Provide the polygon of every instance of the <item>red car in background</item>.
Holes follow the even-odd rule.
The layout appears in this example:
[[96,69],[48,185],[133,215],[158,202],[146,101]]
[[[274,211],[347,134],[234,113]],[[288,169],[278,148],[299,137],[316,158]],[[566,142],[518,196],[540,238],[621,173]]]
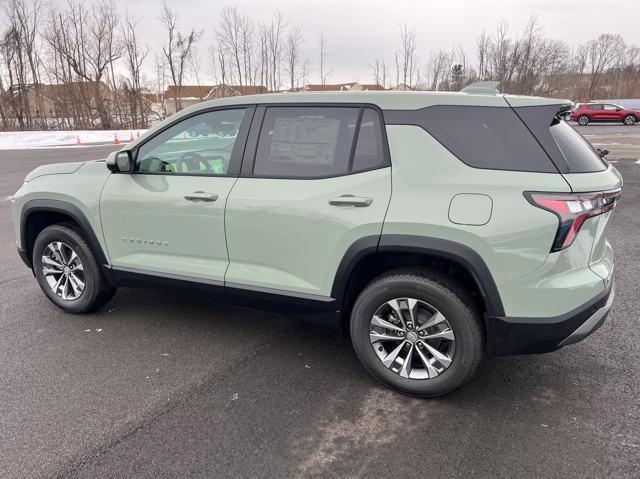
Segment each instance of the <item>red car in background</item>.
[[592,122],[621,122],[626,125],[630,126],[640,121],[640,110],[635,110],[627,109],[617,105],[602,103],[586,103],[579,104],[577,108],[571,111],[569,117],[572,121],[577,121],[580,125],[584,126]]

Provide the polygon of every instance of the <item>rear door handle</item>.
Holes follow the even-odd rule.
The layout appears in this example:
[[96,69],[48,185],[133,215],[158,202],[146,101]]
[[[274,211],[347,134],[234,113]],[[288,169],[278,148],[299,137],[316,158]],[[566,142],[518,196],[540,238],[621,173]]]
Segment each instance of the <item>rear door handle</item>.
[[366,207],[371,206],[373,199],[369,197],[359,197],[348,194],[346,194],[339,197],[331,198],[329,200],[329,204],[335,206],[345,206]]
[[206,193],[202,191],[198,191],[191,193],[184,196],[186,200],[197,202],[215,202],[218,198],[218,194],[214,193]]

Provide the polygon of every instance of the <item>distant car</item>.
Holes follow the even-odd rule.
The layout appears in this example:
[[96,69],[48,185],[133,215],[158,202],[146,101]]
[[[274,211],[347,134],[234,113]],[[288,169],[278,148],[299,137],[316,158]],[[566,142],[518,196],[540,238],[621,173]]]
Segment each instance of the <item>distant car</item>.
[[629,127],[640,121],[640,110],[635,110],[624,108],[618,105],[602,103],[586,103],[580,105],[570,113],[570,120],[577,121],[580,125],[584,126],[592,122],[621,122]]

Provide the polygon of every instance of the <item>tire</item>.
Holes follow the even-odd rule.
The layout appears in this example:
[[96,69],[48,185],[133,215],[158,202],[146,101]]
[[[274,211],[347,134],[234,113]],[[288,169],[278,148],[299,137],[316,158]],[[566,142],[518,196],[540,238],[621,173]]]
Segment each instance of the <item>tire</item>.
[[626,115],[623,120],[623,124],[627,126],[632,126],[636,123],[637,119],[634,115]]
[[585,115],[582,115],[578,117],[577,121],[579,125],[584,126],[588,125],[590,121],[589,117]]
[[[470,295],[454,281],[435,272],[403,270],[386,274],[372,281],[359,295],[352,310],[350,328],[352,343],[358,357],[366,369],[382,383],[403,393],[419,397],[435,397],[451,393],[471,379],[479,366],[484,353],[484,335],[481,317]],[[412,354],[410,373],[401,371],[407,361],[402,361],[402,367],[396,362],[388,366],[389,359],[404,341],[403,351],[407,351],[415,337],[410,337],[409,330],[404,339],[375,342],[369,337],[373,328],[376,335],[382,333],[403,334],[397,331],[373,326],[374,314],[382,315],[390,301],[393,305],[395,298],[405,298],[395,305],[417,304],[418,314],[409,316],[404,312],[405,319],[414,318],[413,330],[416,332],[433,318],[434,310],[446,318],[445,332],[449,327],[455,337],[455,341],[440,340],[440,346],[436,346],[437,342],[418,340],[407,355]],[[454,342],[455,351],[450,357],[450,365],[436,375],[429,371],[422,357],[429,356],[435,361],[437,357],[427,351],[424,341],[437,348],[450,348]],[[434,362],[432,368],[444,367],[443,363]],[[432,335],[428,328],[420,334]],[[391,313],[386,319],[393,320],[395,314]],[[396,317],[395,328],[400,324]],[[405,321],[407,328],[413,326]],[[423,354],[418,353],[418,346]]]
[[[57,224],[46,227],[40,232],[35,241],[32,256],[33,271],[42,290],[51,302],[66,312],[76,314],[89,312],[109,302],[117,290],[108,284],[97,262],[93,253],[82,235],[67,225]],[[60,271],[60,264],[64,265],[63,274],[51,273],[55,271]],[[61,277],[60,286],[54,290],[53,282],[57,284]]]

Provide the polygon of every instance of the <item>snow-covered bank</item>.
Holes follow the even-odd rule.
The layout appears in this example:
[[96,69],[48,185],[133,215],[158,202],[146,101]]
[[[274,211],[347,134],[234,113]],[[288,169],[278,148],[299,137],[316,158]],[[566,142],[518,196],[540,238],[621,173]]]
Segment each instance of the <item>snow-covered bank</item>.
[[80,146],[89,146],[96,143],[105,143],[114,142],[116,134],[120,143],[125,143],[129,141],[132,134],[134,138],[141,134],[147,130],[90,130],[88,131],[30,131],[8,132],[0,132],[0,149],[24,149],[54,147],[79,147],[77,143],[80,139]]

